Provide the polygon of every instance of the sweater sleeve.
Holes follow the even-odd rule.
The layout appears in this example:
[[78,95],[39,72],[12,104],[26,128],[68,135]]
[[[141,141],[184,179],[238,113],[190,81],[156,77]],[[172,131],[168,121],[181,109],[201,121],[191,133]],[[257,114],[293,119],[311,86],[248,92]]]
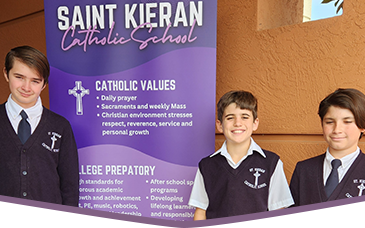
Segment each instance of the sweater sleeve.
[[78,188],[79,184],[79,172],[78,153],[76,144],[71,126],[67,120],[67,123],[62,136],[62,143],[60,147],[60,154],[58,167],[58,171],[60,179],[60,187],[62,198],[62,204],[72,206],[78,206],[79,196],[79,192]]

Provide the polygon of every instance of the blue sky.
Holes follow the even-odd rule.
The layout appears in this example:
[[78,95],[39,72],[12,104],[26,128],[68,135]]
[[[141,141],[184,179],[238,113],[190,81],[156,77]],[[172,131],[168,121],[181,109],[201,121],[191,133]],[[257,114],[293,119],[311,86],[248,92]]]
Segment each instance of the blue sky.
[[[322,0],[312,0],[312,5],[311,20],[315,20],[327,18],[331,17],[336,16],[342,15],[342,11],[341,9],[337,15],[336,13],[337,7],[334,6],[335,1],[325,4],[321,4]],[[341,1],[337,4],[339,4],[343,1]]]

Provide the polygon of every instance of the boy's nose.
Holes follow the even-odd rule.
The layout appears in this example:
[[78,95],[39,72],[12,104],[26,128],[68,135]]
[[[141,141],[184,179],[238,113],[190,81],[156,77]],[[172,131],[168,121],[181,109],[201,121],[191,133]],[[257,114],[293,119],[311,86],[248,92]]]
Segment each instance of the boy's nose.
[[338,123],[335,123],[333,131],[336,133],[338,133],[342,131],[342,125]]
[[26,80],[25,80],[22,87],[24,89],[22,90],[29,91],[30,89],[30,82]]
[[234,123],[235,126],[241,126],[242,124],[242,120],[240,119],[236,119]]

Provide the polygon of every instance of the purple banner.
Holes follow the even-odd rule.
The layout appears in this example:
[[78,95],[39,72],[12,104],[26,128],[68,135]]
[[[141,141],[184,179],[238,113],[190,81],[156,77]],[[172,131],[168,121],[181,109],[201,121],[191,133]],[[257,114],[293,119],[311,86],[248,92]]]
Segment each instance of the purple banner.
[[187,205],[199,160],[214,152],[215,89],[216,57],[216,1],[150,1],[152,0],[107,2],[98,0],[63,1],[45,0],[45,10],[47,53],[51,66],[51,75],[49,80],[50,108],[68,119],[72,125],[79,150],[80,168],[80,200],[79,207],[147,217],[177,220],[192,220],[194,209]]

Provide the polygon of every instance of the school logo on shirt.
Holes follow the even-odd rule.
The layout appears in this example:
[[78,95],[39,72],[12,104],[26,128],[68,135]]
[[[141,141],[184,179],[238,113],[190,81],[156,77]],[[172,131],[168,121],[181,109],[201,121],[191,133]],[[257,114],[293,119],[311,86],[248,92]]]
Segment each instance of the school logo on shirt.
[[[356,196],[362,196],[365,189],[365,180],[361,179],[354,179],[353,182],[355,184],[358,189],[358,195]],[[347,193],[345,194],[347,198],[349,198],[354,197],[349,193]]]
[[247,180],[244,181],[245,184],[250,187],[254,189],[260,189],[267,186],[267,184],[265,183],[261,183],[260,185],[259,178],[260,176],[266,172],[264,169],[260,168],[251,168],[250,167],[249,172],[251,172],[253,176],[254,184],[251,183]]
[[59,152],[59,148],[55,148],[57,140],[61,138],[62,136],[59,134],[55,132],[48,132],[48,135],[52,137],[50,137],[51,142],[50,145],[47,144],[43,142],[42,145],[43,147],[52,152]]

